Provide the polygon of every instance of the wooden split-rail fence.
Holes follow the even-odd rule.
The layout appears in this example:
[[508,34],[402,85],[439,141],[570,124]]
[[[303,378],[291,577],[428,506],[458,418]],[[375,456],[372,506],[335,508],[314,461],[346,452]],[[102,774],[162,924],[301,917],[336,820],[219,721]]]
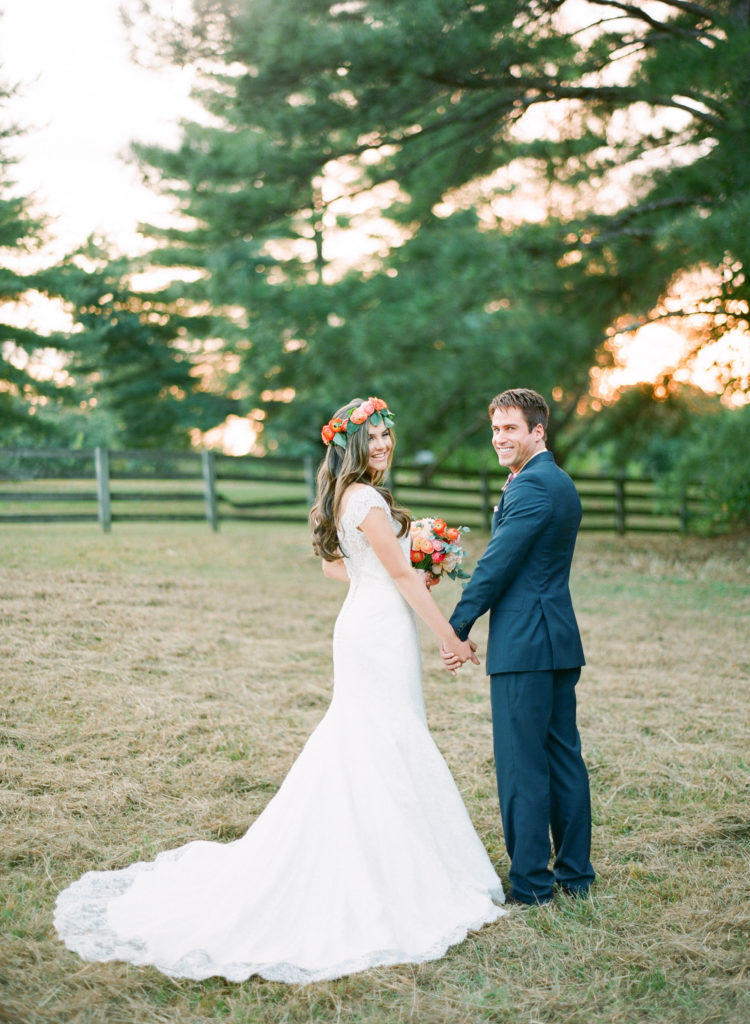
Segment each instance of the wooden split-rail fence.
[[[99,447],[91,449],[29,448],[0,448],[0,523],[96,522],[108,532],[113,522],[174,520],[205,520],[213,530],[229,520],[289,522],[305,522],[314,497],[316,464],[313,457],[230,456],[207,451],[115,450]],[[693,524],[704,521],[706,509],[700,493],[673,494],[656,481],[623,476],[574,475],[583,506],[582,529],[608,531],[687,532]],[[452,524],[487,530],[506,475],[501,469],[439,470],[426,479],[423,469],[402,465],[393,466],[388,483],[397,499],[416,515],[440,515]]]

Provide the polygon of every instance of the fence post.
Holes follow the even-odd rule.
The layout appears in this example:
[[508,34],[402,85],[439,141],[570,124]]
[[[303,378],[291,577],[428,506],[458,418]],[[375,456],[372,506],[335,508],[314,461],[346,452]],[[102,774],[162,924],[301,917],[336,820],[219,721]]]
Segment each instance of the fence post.
[[479,473],[480,479],[481,512],[484,529],[488,531],[491,529],[491,525],[492,517],[490,511],[489,489],[488,474],[487,469],[480,469]]
[[312,455],[308,454],[304,456],[304,474],[308,507],[311,508],[315,501],[315,482],[314,461]]
[[687,489],[685,486],[681,492],[681,496],[679,512],[680,524],[680,529],[681,533],[686,534],[688,531],[690,510],[689,512],[689,503]]
[[216,477],[215,456],[213,452],[204,449],[201,453],[201,461],[206,519],[215,533],[218,529],[218,511],[216,491]]
[[94,450],[97,493],[97,512],[99,524],[104,532],[109,532],[111,528],[111,511],[109,477],[109,457],[108,448],[98,445]]
[[619,473],[615,476],[614,483],[615,521],[615,526],[617,534],[624,534],[626,531],[626,506],[625,477],[623,473]]

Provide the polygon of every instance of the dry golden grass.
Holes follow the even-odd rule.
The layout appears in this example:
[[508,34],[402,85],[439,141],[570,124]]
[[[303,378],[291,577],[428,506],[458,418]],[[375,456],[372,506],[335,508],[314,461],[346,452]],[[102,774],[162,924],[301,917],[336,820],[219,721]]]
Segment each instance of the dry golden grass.
[[[299,989],[253,979],[244,984],[178,981],[122,964],[85,964],[59,944],[50,921],[56,892],[87,869],[117,867],[194,838],[232,839],[242,834],[276,789],[329,700],[331,630],[344,588],[325,580],[311,557],[305,528],[229,524],[214,536],[202,526],[122,525],[104,537],[93,527],[6,527],[0,536],[3,694],[0,724],[1,885],[0,1020],[17,1024],[201,1024],[208,1021],[283,1024],[319,1021],[367,1024],[473,1024],[479,1022],[731,1024],[750,1018],[750,984],[747,976],[748,782],[747,648],[740,634],[748,612],[747,540],[581,537],[575,568],[575,596],[590,662],[580,688],[580,717],[594,800],[594,862],[600,874],[594,899],[517,912],[482,930],[433,964],[383,969]],[[425,689],[431,725],[493,859],[507,873],[493,777],[488,692],[483,672],[465,669],[454,682],[442,672],[429,636],[425,635]],[[458,592],[454,584],[442,584],[436,596],[449,609]]]

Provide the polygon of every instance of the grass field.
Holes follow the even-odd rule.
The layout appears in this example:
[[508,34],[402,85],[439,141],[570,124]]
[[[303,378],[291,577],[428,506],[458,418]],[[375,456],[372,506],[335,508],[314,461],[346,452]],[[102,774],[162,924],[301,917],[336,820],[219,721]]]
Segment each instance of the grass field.
[[[88,526],[6,526],[0,534],[0,653],[3,679],[0,712],[0,1021],[16,1024],[197,1024],[210,1021],[279,1024],[310,1022],[454,1024],[631,1024],[637,1022],[724,1024],[750,1020],[748,864],[748,556],[748,539],[582,536],[574,568],[574,594],[589,662],[579,689],[581,731],[592,780],[595,866],[600,876],[592,900],[517,911],[478,932],[434,963],[377,970],[299,989],[253,979],[245,983],[171,981],[150,968],[84,963],[59,944],[50,921],[56,893],[87,869],[117,867],[195,838],[231,839],[242,835],[276,789],[329,701],[331,631],[344,588],[322,577],[303,528],[228,524],[215,536],[203,525],[119,525],[107,536]],[[493,860],[507,877],[493,773],[488,693],[484,672],[465,668],[454,681],[442,671],[431,638],[424,630],[426,700],[431,726]],[[443,582],[435,594],[447,610],[457,598],[457,585]],[[471,534],[475,554],[483,539]]]

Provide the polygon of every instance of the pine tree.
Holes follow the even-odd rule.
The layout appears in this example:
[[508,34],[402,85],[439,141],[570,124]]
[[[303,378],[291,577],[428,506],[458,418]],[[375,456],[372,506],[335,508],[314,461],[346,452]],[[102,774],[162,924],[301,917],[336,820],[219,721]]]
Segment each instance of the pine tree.
[[0,443],[30,442],[48,437],[54,430],[47,411],[59,401],[60,387],[53,377],[39,372],[45,357],[61,340],[20,325],[24,317],[18,315],[18,305],[23,310],[35,294],[47,290],[41,272],[25,270],[30,258],[44,242],[44,220],[34,212],[30,197],[21,195],[13,177],[16,161],[11,152],[12,141],[20,132],[7,115],[7,109],[14,95],[12,88],[0,88],[0,229]]
[[[448,3],[443,0],[366,0],[337,4],[315,0],[195,0],[195,23],[172,35],[173,53],[205,69],[200,96],[209,117],[186,125],[179,149],[136,147],[143,166],[177,201],[187,226],[154,234],[159,262],[201,270],[193,296],[228,314],[222,336],[237,355],[248,402],[268,410],[267,433],[288,444],[314,442],[314,424],[354,391],[382,392],[399,409],[411,447],[431,446],[445,454],[483,425],[482,409],[490,393],[507,385],[532,384],[553,397],[558,452],[564,456],[585,445],[589,425],[577,415],[586,403],[591,365],[611,358],[604,344],[613,331],[653,318],[702,313],[704,324],[698,345],[746,323],[750,163],[750,22],[745,0],[709,4],[666,0],[654,9],[617,0]],[[348,226],[357,224],[356,202],[380,206],[395,238],[375,257],[341,273],[332,252]],[[673,283],[700,269],[705,280],[685,309],[666,302]]]
[[111,440],[122,448],[189,447],[192,430],[209,430],[237,409],[237,401],[229,393],[221,346],[211,345],[212,317],[196,310],[195,303],[182,297],[179,285],[155,292],[135,288],[131,280],[139,268],[138,260],[114,256],[92,239],[88,244],[65,260],[57,270],[64,282],[65,298],[76,327],[69,340],[70,356],[68,367],[84,403],[109,419]]

